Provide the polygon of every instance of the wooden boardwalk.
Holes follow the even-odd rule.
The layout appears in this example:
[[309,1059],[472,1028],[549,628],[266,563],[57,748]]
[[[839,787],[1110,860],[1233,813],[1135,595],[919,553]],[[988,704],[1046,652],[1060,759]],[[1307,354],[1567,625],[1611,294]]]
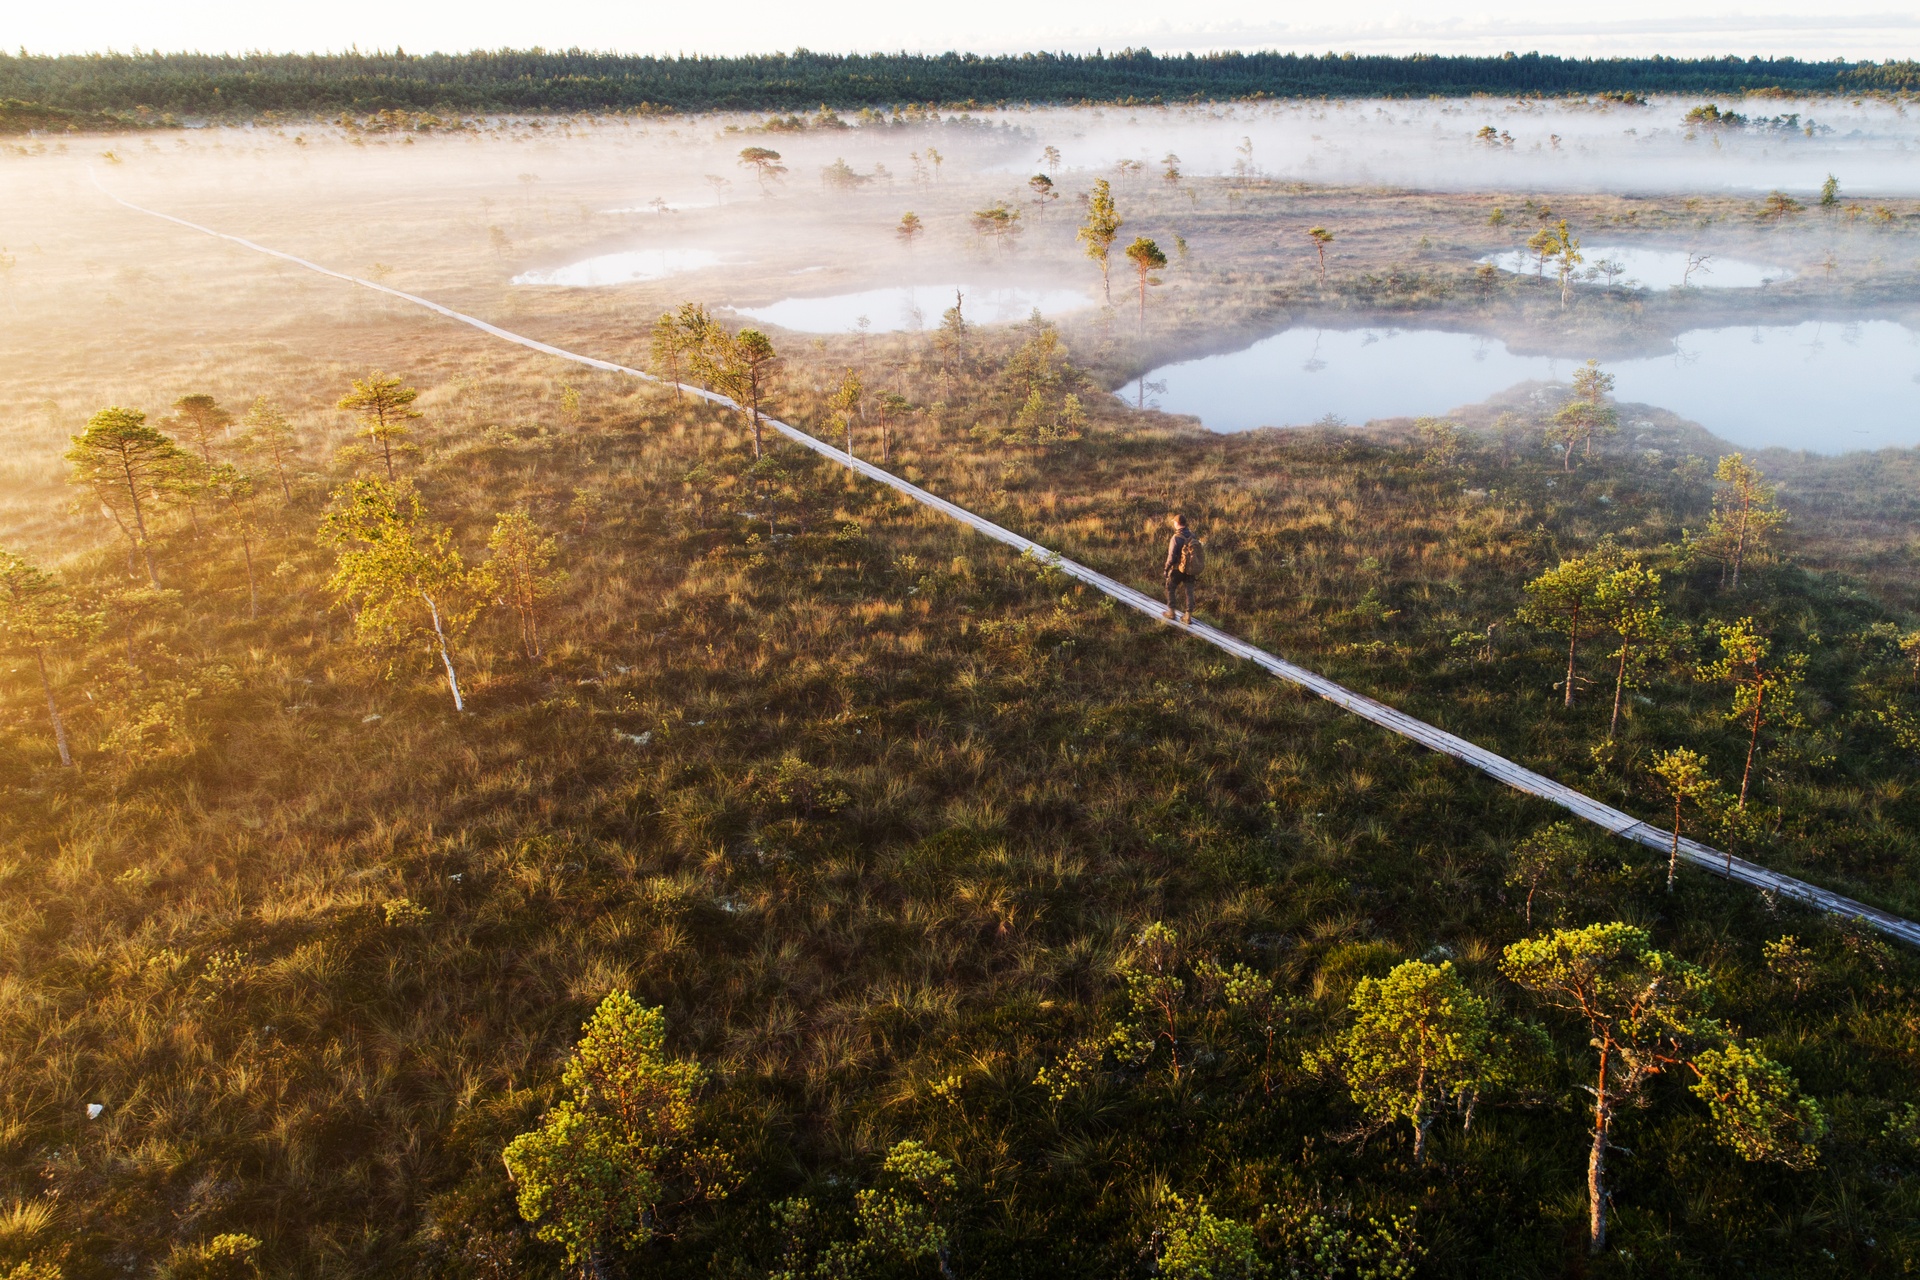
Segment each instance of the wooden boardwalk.
[[[1667,854],[1672,846],[1672,834],[1519,765],[1495,753],[1356,692],[1208,625],[1197,623],[1180,629],[1385,729],[1466,764],[1519,791],[1541,798],[1618,836]],[[852,457],[803,430],[763,415],[762,422],[784,437],[1022,553],[1034,555],[1059,572],[1084,583],[1161,623],[1163,601],[1061,556],[1036,543],[863,460]],[[1911,945],[1920,947],[1920,924],[1685,838],[1680,841],[1680,858],[1704,870],[1845,919],[1856,920]],[[130,210],[167,221],[332,278],[408,302],[506,341],[567,361],[664,385],[663,380],[640,370],[562,349],[512,332],[418,296],[330,269],[299,257],[121,200],[101,187],[102,193]],[[684,391],[715,404],[744,412],[733,400],[703,389],[680,384]]]

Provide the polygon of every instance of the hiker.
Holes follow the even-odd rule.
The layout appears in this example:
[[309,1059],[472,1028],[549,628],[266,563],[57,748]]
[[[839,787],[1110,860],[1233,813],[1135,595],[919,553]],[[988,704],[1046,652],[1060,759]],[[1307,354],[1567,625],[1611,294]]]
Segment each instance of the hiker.
[[1176,619],[1176,590],[1184,588],[1186,609],[1181,621],[1191,625],[1193,583],[1199,578],[1203,567],[1204,546],[1191,530],[1184,514],[1175,513],[1172,517],[1174,531],[1170,539],[1164,569],[1167,607],[1162,616],[1170,620]]

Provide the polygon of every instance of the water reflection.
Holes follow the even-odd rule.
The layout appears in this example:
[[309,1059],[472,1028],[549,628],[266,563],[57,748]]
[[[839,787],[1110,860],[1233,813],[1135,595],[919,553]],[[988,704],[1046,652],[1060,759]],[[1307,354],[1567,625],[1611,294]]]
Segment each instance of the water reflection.
[[[1740,448],[1784,447],[1822,453],[1920,445],[1920,333],[1894,322],[1872,321],[1839,326],[1824,323],[1692,330],[1681,335],[1668,355],[1603,363],[1617,379],[1616,398],[1671,410]],[[1215,431],[1234,431],[1328,420],[1360,423],[1383,418],[1444,414],[1530,380],[1567,381],[1578,359],[1519,355],[1485,337],[1429,330],[1296,328],[1237,351],[1163,367],[1146,376],[1165,385],[1160,404],[1170,412],[1194,415]]]
[[596,287],[651,280],[718,265],[722,260],[721,254],[706,249],[648,249],[621,252],[593,257],[552,269],[526,272],[512,278],[514,285],[553,285],[575,287]]
[[[1691,251],[1602,246],[1581,248],[1585,260],[1573,277],[1578,284],[1663,291],[1683,287],[1708,288],[1752,288],[1791,278],[1794,273],[1786,268]],[[1554,263],[1521,248],[1479,259],[1507,272],[1538,275],[1558,280]]]
[[792,331],[810,333],[837,333],[860,329],[881,332],[912,331],[935,326],[961,295],[963,315],[969,323],[996,324],[1025,320],[1036,309],[1049,316],[1086,308],[1092,305],[1091,297],[1076,290],[939,284],[887,288],[820,297],[788,298],[766,306],[735,309],[738,314]]

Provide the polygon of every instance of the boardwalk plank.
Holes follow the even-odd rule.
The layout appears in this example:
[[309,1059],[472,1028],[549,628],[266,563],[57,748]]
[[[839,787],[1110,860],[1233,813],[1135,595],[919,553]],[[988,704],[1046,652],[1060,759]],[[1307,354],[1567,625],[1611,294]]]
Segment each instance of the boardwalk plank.
[[[1468,765],[1518,791],[1543,799],[1617,836],[1665,853],[1672,848],[1672,835],[1457,736],[1426,723],[1206,624],[1196,623],[1180,629],[1379,726]],[[783,436],[996,541],[1045,561],[1053,568],[1160,622],[1161,600],[1061,556],[1024,537],[863,460],[854,458],[799,428],[762,415],[762,422]],[[1920,924],[1683,837],[1679,856],[1691,865],[1757,889],[1800,902],[1834,916],[1862,922],[1910,945],[1920,947]],[[124,201],[101,187],[104,195],[132,211],[158,218],[353,285],[400,299],[504,340],[564,360],[658,384],[663,380],[640,370],[572,352],[504,329],[422,297],[333,270],[305,259]],[[745,413],[743,407],[717,393],[681,384],[681,389],[716,405]]]

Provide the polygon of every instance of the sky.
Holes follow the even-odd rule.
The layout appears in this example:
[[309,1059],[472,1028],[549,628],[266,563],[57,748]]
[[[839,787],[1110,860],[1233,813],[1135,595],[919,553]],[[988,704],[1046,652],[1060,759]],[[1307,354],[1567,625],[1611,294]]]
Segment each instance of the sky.
[[734,54],[807,48],[832,52],[885,50],[1004,52],[1150,47],[1158,52],[1266,49],[1376,53],[1487,53],[1539,51],[1572,55],[1765,55],[1866,60],[1920,57],[1920,7],[1877,0],[1824,0],[1814,5],[1766,0],[1619,0],[1604,6],[1548,6],[1533,0],[1342,0],[1196,0],[1177,6],[1158,0],[972,0],[964,4],[902,4],[897,0],[728,0],[721,4],[580,0],[535,5],[518,0],[334,0],[321,4],[262,4],[255,0],[192,0],[158,5],[149,0],[73,0],[59,4],[13,4],[0,20],[0,47],[51,53],[133,49],[300,52],[401,47],[413,52],[537,46],[642,53]]

